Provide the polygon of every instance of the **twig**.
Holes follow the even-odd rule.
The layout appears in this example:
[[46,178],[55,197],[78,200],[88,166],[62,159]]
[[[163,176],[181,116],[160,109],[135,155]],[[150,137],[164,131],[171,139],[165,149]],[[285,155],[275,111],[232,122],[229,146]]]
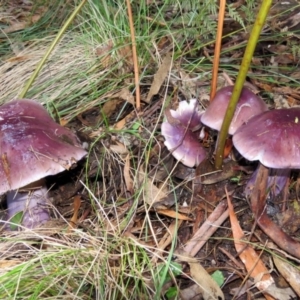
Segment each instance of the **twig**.
[[131,35],[132,47],[132,52],[134,68],[135,81],[136,91],[136,109],[138,113],[140,110],[140,94],[139,75],[139,69],[137,56],[136,45],[135,35],[133,21],[132,11],[131,7],[130,0],[126,0],[127,5],[129,22]]
[[212,75],[211,88],[210,97],[210,101],[212,101],[215,95],[217,86],[217,80],[219,64],[221,45],[222,37],[224,21],[225,10],[226,0],[220,0],[220,4],[218,20],[218,25],[216,38],[214,55],[213,66]]
[[207,241],[213,234],[222,224],[228,217],[229,215],[229,210],[227,209],[227,205],[226,200],[222,200],[207,219],[198,230],[194,235],[191,240],[188,241],[184,249],[184,251],[194,257]]

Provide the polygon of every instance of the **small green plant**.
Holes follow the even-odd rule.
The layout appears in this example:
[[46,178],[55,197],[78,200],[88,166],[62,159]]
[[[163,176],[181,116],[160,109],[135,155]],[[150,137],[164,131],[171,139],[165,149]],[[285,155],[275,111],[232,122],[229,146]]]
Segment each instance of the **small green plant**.
[[230,181],[234,183],[237,183],[239,186],[242,177],[241,173],[240,175],[233,177],[230,178]]
[[220,287],[224,284],[225,278],[222,272],[218,270],[216,270],[211,276],[217,283]]

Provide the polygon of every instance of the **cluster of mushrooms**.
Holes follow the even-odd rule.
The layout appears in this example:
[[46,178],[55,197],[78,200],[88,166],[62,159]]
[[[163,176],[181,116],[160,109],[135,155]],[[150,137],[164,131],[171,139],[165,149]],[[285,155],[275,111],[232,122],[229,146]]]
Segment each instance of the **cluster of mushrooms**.
[[[270,169],[268,183],[268,187],[273,187],[273,194],[276,195],[283,189],[290,175],[291,169],[296,169],[300,168],[300,108],[269,110],[266,104],[256,95],[244,86],[237,105],[233,119],[230,125],[229,132],[232,137],[233,145],[243,157],[249,161],[258,161],[266,167]],[[206,157],[206,152],[199,141],[203,135],[202,130],[204,125],[218,131],[220,130],[233,89],[233,85],[221,89],[217,92],[213,100],[206,111],[201,111],[195,99],[180,102],[177,111],[170,110],[172,118],[178,120],[177,122],[170,122],[167,118],[163,123],[161,128],[162,134],[165,138],[165,145],[171,152],[174,157],[188,167],[198,166]],[[246,195],[250,194],[255,180],[256,172],[254,172],[246,187],[245,191]]]
[[[45,182],[45,177],[56,174],[68,169],[75,163],[84,157],[88,153],[82,147],[75,134],[71,131],[54,122],[42,105],[32,100],[22,99],[24,100],[15,100],[5,104],[0,107],[0,176],[0,195],[7,193],[7,205],[8,209],[7,224],[12,221],[12,218],[17,214],[22,213],[21,222],[15,227],[24,228],[33,228],[46,222],[49,218],[49,213],[48,208],[50,203],[47,196],[48,192]],[[7,230],[12,227],[6,226]]]
[[[87,154],[74,133],[54,122],[42,105],[32,100],[21,99],[9,102],[0,107],[0,179],[0,195],[7,193],[8,223],[17,213],[22,212],[21,227],[32,228],[44,223],[49,219],[47,191],[44,178],[50,175],[54,175],[68,169]],[[243,157],[250,161],[258,161],[271,170],[268,182],[268,186],[275,186],[274,194],[278,194],[285,185],[290,175],[290,169],[300,169],[300,108],[281,109],[269,111],[265,103],[257,96],[244,86],[229,130],[235,147]],[[180,102],[177,111],[170,110],[170,116],[162,125],[161,129],[165,140],[165,144],[175,158],[188,167],[198,166],[206,157],[206,152],[199,141],[203,136],[203,124],[215,130],[220,130],[232,92],[233,86],[228,86],[219,90],[210,105],[205,112],[200,110],[196,99]],[[255,179],[255,171],[246,188],[246,194],[251,192],[251,187]]]

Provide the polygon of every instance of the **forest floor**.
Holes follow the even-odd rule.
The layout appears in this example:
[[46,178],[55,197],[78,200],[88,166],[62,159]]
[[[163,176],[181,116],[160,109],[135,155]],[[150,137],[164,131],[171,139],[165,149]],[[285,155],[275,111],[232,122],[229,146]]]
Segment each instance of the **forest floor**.
[[[132,4],[139,69],[141,96],[141,110],[136,112],[136,90],[127,7],[124,1],[106,1],[100,5],[97,1],[89,0],[53,52],[26,96],[43,104],[55,120],[75,132],[82,143],[88,144],[88,155],[69,170],[46,179],[51,201],[47,204],[52,219],[38,228],[9,231],[2,225],[0,241],[0,299],[262,299],[299,299],[299,258],[286,252],[257,225],[257,219],[251,208],[251,199],[245,196],[244,187],[259,163],[235,159],[232,153],[226,158],[222,171],[214,171],[214,153],[218,132],[206,127],[202,143],[208,158],[197,167],[190,168],[177,161],[165,146],[161,126],[169,109],[176,110],[181,101],[196,98],[200,109],[204,110],[209,106],[211,76],[218,8],[214,1],[190,1],[186,4],[175,1],[139,1]],[[0,104],[6,103],[19,95],[60,28],[74,9],[73,1],[14,1],[4,1],[0,11]],[[270,109],[291,108],[300,105],[300,45],[300,6],[298,1],[274,1],[256,49],[245,85],[264,100]],[[219,68],[218,89],[235,80],[260,1],[227,1]],[[279,195],[266,199],[266,213],[273,224],[282,229],[296,245],[300,237],[300,210],[298,190],[298,170],[293,170],[288,184]],[[6,201],[2,195],[1,214],[5,215]],[[255,186],[254,191],[259,192],[260,187]]]

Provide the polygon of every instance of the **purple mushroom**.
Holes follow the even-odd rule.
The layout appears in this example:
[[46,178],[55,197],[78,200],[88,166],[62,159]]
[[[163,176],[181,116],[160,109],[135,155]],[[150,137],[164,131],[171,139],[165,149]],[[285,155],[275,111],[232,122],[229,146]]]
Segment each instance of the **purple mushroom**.
[[299,121],[300,117],[300,108],[291,108],[289,109],[282,109],[267,111],[254,117],[238,129],[233,136],[233,143],[235,147],[240,153],[244,157],[249,161],[253,161],[257,160],[265,166],[274,169],[281,169],[277,172],[273,170],[272,175],[278,177],[278,181],[274,185],[283,187],[288,179],[290,174],[291,169],[300,169],[300,125]]
[[[267,186],[268,196],[273,197],[277,196],[284,188],[290,175],[291,171],[290,169],[271,169],[269,172],[268,180],[267,182]],[[259,169],[257,168],[253,173],[247,183],[244,192],[244,194],[248,199],[251,195],[255,185],[256,179]]]
[[44,183],[44,178],[49,175],[54,175],[68,169],[75,163],[86,155],[86,151],[82,148],[75,134],[54,122],[42,105],[34,101],[25,99],[23,100],[15,100],[5,104],[0,107],[0,158],[1,162],[0,167],[0,194],[7,193],[7,197],[8,215],[10,219],[19,212],[23,212],[22,225],[28,228],[33,228],[49,219],[49,214],[45,204],[47,204],[47,190]]
[[[242,90],[236,109],[234,116],[229,128],[229,134],[233,135],[238,128],[243,124],[247,122],[250,118],[263,112],[268,110],[267,106],[262,99],[257,96],[251,91],[247,88],[245,86]],[[210,104],[206,110],[202,115],[201,120],[202,123],[207,126],[218,131],[220,131],[224,118],[233,90],[233,86],[228,86],[218,90],[213,100]]]
[[193,99],[188,102],[184,101],[179,102],[179,106],[176,111],[170,110],[171,115],[167,120],[162,123],[161,130],[162,134],[165,138],[165,144],[175,158],[186,166],[191,167],[198,166],[206,157],[206,152],[200,143],[201,121],[200,122],[202,111],[199,110],[199,106],[196,99]]

